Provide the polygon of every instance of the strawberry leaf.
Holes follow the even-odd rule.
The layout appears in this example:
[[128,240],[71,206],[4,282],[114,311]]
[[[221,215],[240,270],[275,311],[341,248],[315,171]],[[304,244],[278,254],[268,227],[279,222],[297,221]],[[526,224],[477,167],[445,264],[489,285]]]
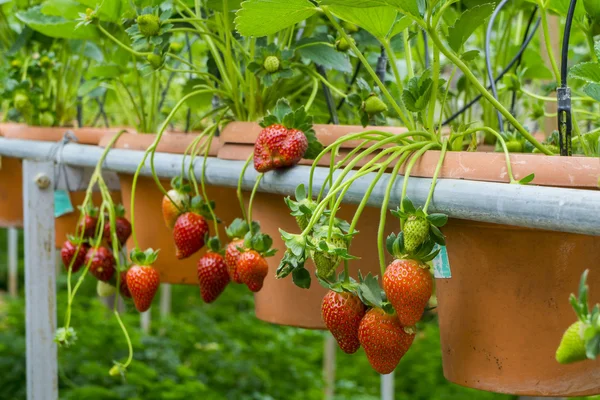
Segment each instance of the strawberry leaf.
[[433,225],[430,225],[430,234],[432,238],[437,244],[442,245],[442,246],[446,244],[444,235],[442,233],[439,229],[439,228]]
[[303,131],[308,141],[308,146],[307,150],[302,158],[314,160],[324,149],[323,145],[318,139],[314,131],[311,129],[307,131]]
[[301,288],[305,289],[309,289],[311,285],[311,277],[309,271],[304,268],[297,268],[293,270],[292,274],[292,278],[295,285]]
[[416,211],[416,209],[412,201],[407,197],[405,197],[402,201],[402,207],[405,214],[414,214]]
[[248,223],[244,219],[236,218],[226,229],[227,236],[231,239],[243,238],[249,231]]
[[358,292],[360,298],[364,303],[373,307],[381,307],[383,302],[382,293],[379,283],[376,277],[369,273],[364,279],[364,281],[359,285]]
[[301,185],[298,185],[295,191],[295,196],[297,201],[305,200],[306,198],[306,189],[304,184],[299,184]]
[[427,220],[433,225],[437,227],[441,227],[445,226],[448,220],[448,216],[444,214],[438,213],[434,214],[431,214],[427,216]]

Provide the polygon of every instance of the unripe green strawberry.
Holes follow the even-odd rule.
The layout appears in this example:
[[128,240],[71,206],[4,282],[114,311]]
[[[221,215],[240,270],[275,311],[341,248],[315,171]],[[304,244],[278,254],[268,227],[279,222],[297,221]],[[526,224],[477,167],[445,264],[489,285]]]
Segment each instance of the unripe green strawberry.
[[53,61],[47,56],[42,56],[40,60],[40,66],[47,69],[52,67],[53,65]]
[[22,93],[17,93],[14,98],[14,108],[21,112],[27,109],[28,109],[31,104],[29,100],[28,96]]
[[522,152],[523,150],[523,144],[521,141],[515,140],[510,140],[506,142],[506,145],[508,152],[513,153],[518,152]]
[[109,297],[114,295],[116,291],[116,288],[108,283],[102,281],[98,281],[97,284],[97,292],[98,296],[103,297]]
[[176,53],[180,52],[183,48],[183,46],[184,46],[182,42],[171,42],[169,47],[172,52]]
[[279,59],[275,56],[268,56],[264,61],[263,65],[265,69],[267,72],[272,73],[277,72],[280,68],[281,64]]
[[20,69],[22,66],[22,62],[20,60],[16,59],[11,62],[11,67],[16,69]]
[[[296,216],[296,221],[300,229],[303,231],[305,230],[309,223],[309,217],[305,215],[299,215],[301,216]],[[305,199],[297,203],[305,206],[314,212],[316,208],[317,204],[311,199]]]
[[144,14],[146,15],[141,15],[137,17],[137,22],[141,34],[146,37],[156,36],[160,29],[160,21],[158,16],[151,14]]
[[585,360],[587,360],[584,336],[586,325],[580,321],[577,321],[570,326],[564,333],[559,346],[556,352],[556,360],[562,364],[567,364]]
[[383,112],[387,111],[388,109],[387,105],[376,95],[372,95],[364,101],[363,106],[363,110],[369,115],[374,115]]
[[151,66],[156,70],[158,69],[162,66],[163,60],[161,56],[153,53],[152,53],[147,56],[147,59]]
[[345,30],[350,33],[354,33],[358,32],[360,28],[356,25],[350,22],[344,21],[342,21],[342,25]]
[[[310,255],[314,262],[316,267],[318,276],[325,279],[330,279],[334,277],[338,266],[342,260],[341,256],[318,250],[311,250]],[[325,240],[329,248],[347,248],[347,244],[341,235],[341,231],[337,228],[334,228],[335,230],[328,241],[327,237],[328,227],[321,227],[316,230],[314,237],[314,243],[317,248],[321,241]]]
[[336,41],[335,46],[337,51],[342,52],[346,52],[351,48],[351,44],[349,43],[355,44],[355,40],[354,39],[350,37],[350,42],[344,38],[343,37]]
[[409,253],[411,253],[417,249],[420,245],[424,243],[428,236],[429,232],[429,221],[425,218],[427,217],[417,216],[413,216],[415,215],[409,217],[404,226],[404,244],[405,250]]
[[45,127],[49,127],[53,126],[55,121],[54,117],[52,113],[45,111],[47,112],[43,112],[40,116],[40,125]]

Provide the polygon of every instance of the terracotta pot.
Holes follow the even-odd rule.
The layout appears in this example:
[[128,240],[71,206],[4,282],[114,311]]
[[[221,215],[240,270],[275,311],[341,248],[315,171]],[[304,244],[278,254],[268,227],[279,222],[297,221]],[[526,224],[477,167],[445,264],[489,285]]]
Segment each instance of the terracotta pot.
[[[22,166],[21,159],[6,157],[2,157],[0,167],[0,227],[23,227]],[[22,124],[0,124],[0,136],[13,139],[51,141],[56,142],[60,141],[67,130],[71,130],[76,136],[81,144],[97,145],[102,137],[114,132],[99,128],[82,128],[32,127]],[[74,232],[79,216],[78,211],[56,218],[55,231],[55,245],[60,248],[66,239],[67,234]],[[76,191],[69,193],[73,206],[81,205],[85,197],[85,191]],[[101,202],[101,196],[99,192],[95,192],[92,199],[95,205],[99,206]],[[119,192],[111,192],[111,196],[116,203],[121,201]]]
[[[322,299],[327,292],[314,277],[310,289],[300,289],[293,284],[291,277],[279,280],[275,279],[275,272],[283,255],[285,248],[279,229],[295,233],[300,231],[281,196],[271,194],[257,193],[253,207],[253,219],[260,221],[263,231],[271,236],[274,242],[273,247],[280,250],[276,255],[268,259],[269,272],[262,290],[255,295],[256,314],[259,319],[272,323],[314,329],[325,329],[320,310]],[[350,253],[362,259],[350,263],[351,273],[356,279],[359,268],[364,275],[370,272],[379,276],[379,260],[377,252],[377,235],[380,213],[379,209],[366,207],[357,228],[360,233],[360,239],[353,242]],[[252,151],[254,143],[262,128],[256,123],[236,122],[228,125],[220,136],[224,144],[219,153],[219,158],[238,160],[246,160]],[[353,126],[315,125],[315,131],[320,141],[326,146],[345,135],[375,129],[398,134],[406,132],[405,128],[365,128]],[[339,212],[338,216],[350,221],[358,208],[354,205],[344,205]],[[397,219],[388,214],[386,236],[398,228]],[[341,157],[355,147],[358,141],[346,142],[340,151]],[[320,165],[329,166],[330,158],[325,156]],[[303,160],[301,164],[312,164],[312,160]],[[309,262],[309,270],[314,271],[314,266]]]
[[[451,220],[445,230],[452,278],[436,280],[440,329],[445,377],[449,380],[461,385],[490,391],[533,396],[580,396],[600,393],[600,364],[590,361],[568,366],[559,365],[553,358],[563,332],[576,318],[567,299],[576,290],[579,278],[584,269],[600,263],[600,237],[595,237],[464,221]],[[271,272],[263,290],[256,295],[257,317],[275,323],[320,328],[319,306],[324,291],[316,285],[307,291],[295,288],[290,279],[275,283],[273,272],[281,255],[270,260]],[[520,179],[532,173],[536,176],[532,184],[597,190],[600,165],[597,159],[580,157],[549,157],[541,155],[517,154],[510,157],[515,178]],[[443,178],[501,182],[508,182],[504,155],[499,153],[449,152],[439,177]],[[298,232],[280,196],[259,194],[253,213],[274,238],[276,247],[283,248],[276,228]],[[361,265],[369,261],[371,269],[376,272],[377,259],[375,243],[366,243],[376,230],[379,211],[367,208],[362,219],[361,234],[350,253],[362,255]],[[241,139],[230,145],[225,131],[223,136],[227,142],[220,153],[229,158],[245,159],[251,150],[250,138]],[[413,176],[432,177],[440,152],[431,151],[425,154],[412,171]],[[589,279],[593,302],[600,302],[600,275],[592,272]],[[355,132],[356,128],[336,127],[339,134]],[[258,129],[247,129],[255,136]]]
[[[162,216],[161,207],[163,195],[151,177],[140,177],[136,185],[135,202],[135,226],[138,243],[141,249],[151,248],[160,249],[158,260],[154,265],[160,273],[162,283],[185,284],[197,285],[197,261],[204,254],[204,250],[185,260],[178,260],[175,256],[175,248],[171,230],[166,227]],[[227,237],[223,228],[241,215],[235,189],[208,186],[207,190],[210,200],[216,201],[216,213],[222,221],[219,231],[222,242],[225,243]],[[176,154],[183,154],[188,145],[196,138],[197,134],[165,134],[162,138],[157,151]],[[156,139],[154,134],[124,134],[118,140],[115,146],[117,148],[136,150],[144,150]],[[133,175],[119,175],[124,204],[129,216],[132,191]],[[210,154],[215,156],[219,148],[219,141],[214,139]],[[166,190],[170,190],[170,180],[160,180]],[[127,243],[130,249],[134,247],[134,243],[132,239]],[[101,144],[106,143],[110,138],[104,138]],[[210,223],[211,235],[215,234]]]

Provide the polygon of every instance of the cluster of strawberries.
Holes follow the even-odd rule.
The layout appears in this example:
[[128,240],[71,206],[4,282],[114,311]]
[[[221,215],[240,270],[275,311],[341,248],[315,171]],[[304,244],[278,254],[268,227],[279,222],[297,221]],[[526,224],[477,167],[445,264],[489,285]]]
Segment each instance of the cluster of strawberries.
[[[105,217],[101,240],[97,240],[100,228],[98,212],[98,208],[89,205],[84,211],[84,215],[78,226],[76,235],[69,235],[61,249],[61,257],[65,267],[75,273],[85,266],[98,281],[98,293],[104,296],[108,296],[115,292],[118,279],[120,293],[125,298],[131,298],[132,294],[127,282],[127,271],[117,271],[117,262],[112,250],[112,240],[109,219],[106,215]],[[120,205],[115,208],[116,215],[115,220],[116,235],[119,250],[125,244],[131,234],[131,224],[124,216],[124,207]]]
[[341,276],[338,281],[329,283],[330,290],[322,301],[322,318],[343,351],[350,354],[354,353],[362,346],[372,367],[381,374],[389,374],[395,369],[412,344],[417,330],[415,326],[422,316],[429,302],[433,289],[433,279],[428,263],[436,257],[440,250],[435,250],[435,246],[445,244],[443,236],[438,228],[446,223],[447,217],[441,214],[428,215],[421,209],[416,210],[410,201],[406,199],[403,210],[392,212],[403,221],[403,230],[399,235],[391,234],[387,240],[387,249],[396,259],[385,268],[382,289],[376,277],[369,274],[365,277],[359,276],[359,283]]
[[198,196],[190,198],[188,185],[183,185],[180,179],[175,179],[172,183],[173,188],[163,197],[162,206],[163,217],[167,226],[172,230],[178,259],[188,258],[207,245],[209,250],[197,262],[197,273],[201,296],[206,303],[213,303],[231,282],[245,284],[251,291],[256,292],[262,288],[264,280],[268,272],[268,265],[265,258],[273,254],[271,237],[260,233],[259,225],[255,222],[250,225],[241,219],[236,220],[226,229],[231,241],[224,250],[217,237],[209,237],[209,226],[207,219],[215,218],[211,212],[214,204],[205,202]]

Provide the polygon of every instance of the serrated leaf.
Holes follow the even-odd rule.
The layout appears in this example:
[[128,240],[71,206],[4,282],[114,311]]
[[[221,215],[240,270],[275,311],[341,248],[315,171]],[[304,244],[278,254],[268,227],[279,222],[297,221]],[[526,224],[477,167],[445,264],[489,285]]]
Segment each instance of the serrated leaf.
[[435,226],[431,225],[430,227],[430,231],[432,239],[438,244],[442,246],[446,245],[445,238],[441,231]]
[[448,42],[450,46],[455,52],[459,52],[460,49],[477,28],[482,25],[485,21],[492,13],[495,7],[495,3],[488,3],[472,7],[465,11],[459,18],[453,26],[448,29]]
[[589,83],[583,87],[583,90],[585,94],[597,101],[600,102],[600,84],[598,83]]
[[412,214],[416,212],[416,209],[412,201],[407,197],[405,197],[402,201],[403,211],[408,214]]
[[308,159],[315,159],[324,149],[323,143],[320,143],[314,131],[312,129],[304,132],[307,138],[308,142],[308,147],[305,153],[303,158]]
[[76,20],[79,16],[80,13],[85,13],[87,7],[81,3],[77,1],[73,0],[47,0],[42,3],[41,8],[41,12],[46,15],[59,16],[64,18],[68,20]]
[[237,31],[244,36],[252,36],[257,37],[266,36],[280,31],[304,20],[309,18],[317,12],[317,7],[308,0],[288,0],[284,1],[276,0],[249,0],[242,3],[242,8],[237,12],[235,22]]
[[427,216],[427,220],[433,225],[437,227],[442,227],[446,224],[448,220],[448,216],[444,214],[438,213],[434,214],[431,214]]
[[585,62],[577,64],[570,69],[569,76],[572,78],[579,79],[589,83],[600,83],[600,64],[592,62]]
[[392,28],[396,22],[397,12],[395,8],[390,6],[384,6],[365,8],[359,8],[351,6],[337,4],[329,7],[331,12],[341,19],[356,25],[362,28],[380,40],[384,40],[391,32]]
[[392,38],[401,33],[406,29],[410,27],[413,23],[413,20],[409,17],[405,15],[404,15],[396,21],[388,38]]
[[327,69],[333,69],[341,72],[348,73],[352,73],[352,65],[350,62],[348,55],[338,51],[330,45],[318,39],[311,38],[299,42],[297,52],[303,57]]
[[69,20],[59,16],[54,16],[46,15],[41,12],[41,6],[36,6],[24,11],[19,12],[15,15],[19,20],[27,25],[34,30],[50,37],[70,39],[94,39],[98,37],[98,33],[95,27],[91,25],[81,26],[76,28],[78,22]]
[[379,285],[378,281],[374,276],[369,273],[364,279],[364,280],[359,286],[359,296],[368,304],[374,306],[380,306],[383,300],[381,294],[381,289]]

